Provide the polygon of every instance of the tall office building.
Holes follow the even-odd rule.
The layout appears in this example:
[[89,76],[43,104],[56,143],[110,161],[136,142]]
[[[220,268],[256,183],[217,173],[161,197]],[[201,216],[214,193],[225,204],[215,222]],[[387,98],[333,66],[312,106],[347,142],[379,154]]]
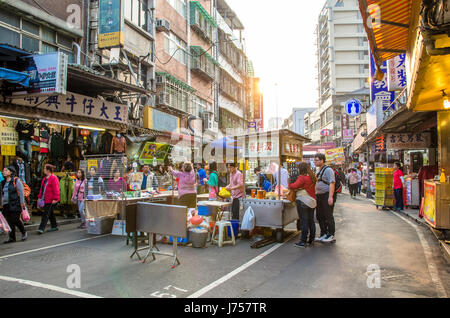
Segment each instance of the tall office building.
[[[367,37],[364,29],[363,22],[359,9],[357,0],[327,0],[319,16],[316,31],[317,58],[319,107],[308,119],[309,124],[308,133],[315,136],[320,136],[320,140],[312,140],[316,142],[327,142],[336,141],[337,145],[342,145],[341,116],[343,112],[343,103],[350,98],[357,98],[363,101],[367,100],[369,92],[367,79],[369,75],[369,58]],[[334,131],[332,136],[321,136],[313,131],[327,129]],[[357,130],[355,119],[351,119],[349,129]],[[312,123],[310,118],[318,118]]]

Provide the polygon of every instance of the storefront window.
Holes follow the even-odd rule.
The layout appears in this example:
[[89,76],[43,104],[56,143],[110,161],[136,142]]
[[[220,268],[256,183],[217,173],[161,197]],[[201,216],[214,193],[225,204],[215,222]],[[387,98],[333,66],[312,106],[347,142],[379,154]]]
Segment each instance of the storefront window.
[[39,50],[39,40],[36,39],[25,35],[22,35],[22,48],[28,51],[33,52],[38,52]]

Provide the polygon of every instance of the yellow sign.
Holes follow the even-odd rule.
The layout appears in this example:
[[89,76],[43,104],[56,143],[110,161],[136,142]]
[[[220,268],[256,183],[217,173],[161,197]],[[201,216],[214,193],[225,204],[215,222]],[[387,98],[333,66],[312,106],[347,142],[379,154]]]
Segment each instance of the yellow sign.
[[156,159],[158,164],[163,164],[165,159],[169,153],[171,149],[171,146],[167,144],[163,143],[161,143],[147,142],[144,147],[139,158],[139,162],[142,164],[152,164],[154,158]]
[[98,39],[98,47],[101,48],[107,48],[121,45],[122,47],[124,43],[124,33],[122,32],[114,32],[116,33],[99,34]]
[[436,225],[436,185],[425,181],[424,188],[424,197],[425,195],[424,204],[424,217],[427,222],[431,225],[435,227]]
[[16,146],[10,145],[1,145],[1,155],[4,156],[16,156]]
[[327,163],[330,164],[341,164],[345,163],[345,159],[344,148],[334,148],[336,149],[331,149],[325,150],[326,160]]
[[18,134],[14,127],[1,127],[0,130],[0,144],[3,145],[7,145],[16,146],[18,143]]
[[90,167],[96,167],[94,168],[98,169],[98,161],[95,159],[91,160],[89,160],[87,161],[88,171],[92,168]]

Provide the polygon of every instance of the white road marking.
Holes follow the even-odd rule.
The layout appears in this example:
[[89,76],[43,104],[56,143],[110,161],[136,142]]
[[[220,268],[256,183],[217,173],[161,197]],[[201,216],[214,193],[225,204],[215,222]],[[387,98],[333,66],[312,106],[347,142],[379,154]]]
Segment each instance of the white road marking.
[[436,264],[432,260],[432,254],[430,250],[430,247],[423,234],[420,230],[418,226],[397,213],[398,212],[391,212],[395,215],[403,220],[415,229],[417,233],[423,249],[424,251],[429,273],[437,291],[438,297],[443,298],[447,298],[447,294],[445,289],[439,276]]
[[15,282],[31,286],[50,290],[66,294],[83,298],[102,298],[102,297],[89,294],[56,286],[27,280],[10,277],[4,276],[0,276],[0,280],[12,282]]
[[68,245],[72,244],[89,240],[91,240],[107,236],[109,236],[112,234],[104,234],[106,235],[102,235],[94,237],[84,239],[73,241],[68,242],[54,245],[40,248],[35,249],[21,252],[16,253],[3,256],[0,256],[0,259],[4,259],[9,258],[15,256],[26,254],[38,251],[49,249],[62,246]]
[[289,241],[294,237],[301,231],[296,231],[295,233],[291,234],[285,242],[277,244],[268,250],[257,256],[253,259],[226,275],[196,292],[186,298],[196,298],[200,297],[216,287],[220,285],[238,274],[259,261],[273,252],[282,246]]

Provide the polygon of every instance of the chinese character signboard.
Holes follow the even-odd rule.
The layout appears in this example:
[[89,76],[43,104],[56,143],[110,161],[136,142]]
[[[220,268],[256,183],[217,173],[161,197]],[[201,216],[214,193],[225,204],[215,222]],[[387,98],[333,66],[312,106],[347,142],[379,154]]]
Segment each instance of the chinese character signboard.
[[347,129],[343,130],[343,140],[346,141],[350,141],[354,140],[354,133],[353,129]]
[[279,157],[279,143],[278,138],[272,138],[264,137],[256,138],[249,137],[248,150],[249,157],[253,158],[258,157],[270,157],[274,158]]
[[386,152],[386,146],[385,135],[383,135],[381,136],[376,138],[376,142],[375,151],[377,153],[382,153]]
[[388,149],[393,150],[419,149],[429,148],[431,144],[431,133],[399,133],[397,134],[388,134],[386,142]]
[[302,143],[303,142],[293,139],[289,138],[284,140],[284,146],[282,150],[282,155],[298,157],[302,157],[303,152]]
[[341,164],[345,163],[345,159],[344,148],[336,148],[334,149],[330,149],[325,151],[326,159],[327,164]]
[[162,143],[147,142],[142,150],[142,151],[139,158],[139,162],[142,164],[152,164],[154,158],[156,159],[158,164],[164,164],[164,162],[172,147],[168,144]]
[[323,129],[321,132],[321,136],[332,136],[333,134],[333,130],[327,129]]
[[390,108],[395,110],[395,105],[392,105],[395,99],[395,92],[391,92],[388,90],[387,77],[387,65],[385,61],[381,67],[381,68],[385,74],[384,79],[380,81],[374,79],[376,70],[375,64],[372,53],[370,55],[370,61],[371,79],[372,79],[370,88],[371,98],[372,103],[377,100],[380,100],[382,103],[382,108],[384,112]]
[[94,118],[124,124],[127,122],[128,114],[128,106],[102,100],[95,98],[68,92],[64,95],[36,96],[28,96],[20,98],[15,97],[9,100],[13,104],[38,108],[57,112]]
[[33,94],[37,95],[42,94],[66,94],[67,78],[68,56],[60,51],[47,54],[37,54],[24,57],[27,66],[22,70],[30,75],[30,85],[27,89],[22,86],[17,86],[11,89],[12,95],[18,95]]
[[18,143],[18,134],[14,127],[1,127],[0,130],[0,135],[1,155],[4,156],[15,156],[16,154],[16,146]]
[[396,91],[403,90],[406,86],[407,82],[406,71],[406,54],[402,54],[387,61],[388,67],[388,91]]
[[124,8],[122,0],[99,0],[99,17],[98,40],[98,48],[108,48],[116,46],[123,46],[124,42]]

